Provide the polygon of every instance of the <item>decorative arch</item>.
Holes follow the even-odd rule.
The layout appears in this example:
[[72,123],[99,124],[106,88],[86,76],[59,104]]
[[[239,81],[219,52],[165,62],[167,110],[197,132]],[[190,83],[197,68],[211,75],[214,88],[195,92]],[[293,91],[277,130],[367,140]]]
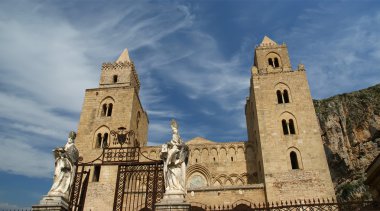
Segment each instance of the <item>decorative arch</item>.
[[112,114],[112,112],[115,101],[111,96],[107,96],[100,102],[98,115],[102,117],[107,116],[111,116]]
[[266,55],[267,66],[269,66],[267,67],[272,66],[273,68],[277,68],[282,67],[282,63],[280,55],[274,52],[271,52]]
[[303,166],[302,157],[300,152],[298,148],[294,147],[289,147],[287,150],[287,160],[289,161],[288,164],[288,169],[294,170],[299,169],[301,169],[305,168]]
[[103,125],[96,129],[94,134],[93,135],[93,148],[103,148],[109,146],[111,142],[110,139],[110,130],[107,126]]
[[196,164],[201,162],[201,152],[199,148],[194,148],[196,149],[191,150],[190,164]]
[[225,147],[221,147],[219,150],[219,158],[220,162],[226,162],[227,158],[227,149]]
[[230,162],[235,162],[236,160],[236,152],[235,147],[232,146],[228,148],[228,158]]
[[244,161],[245,160],[244,149],[243,147],[238,147],[237,150],[237,154],[236,152],[237,156],[237,161]]
[[291,135],[298,134],[298,126],[296,117],[291,113],[287,111],[284,112],[279,115],[279,121],[278,121],[280,124],[284,135]]
[[197,164],[193,165],[192,165],[187,169],[186,174],[186,179],[187,183],[186,185],[187,187],[191,187],[191,185],[195,185],[196,186],[198,184],[204,186],[198,186],[201,187],[206,186],[210,186],[211,180],[211,174],[207,168],[201,165]]
[[201,152],[201,162],[204,163],[208,163],[209,161],[209,152],[207,148],[203,148]]
[[274,87],[276,99],[276,102],[279,104],[287,103],[291,103],[291,90],[289,86],[286,83],[282,82],[277,82]]
[[218,158],[219,154],[217,148],[213,147],[214,148],[211,148],[210,154],[210,158],[212,162],[219,162],[219,156]]

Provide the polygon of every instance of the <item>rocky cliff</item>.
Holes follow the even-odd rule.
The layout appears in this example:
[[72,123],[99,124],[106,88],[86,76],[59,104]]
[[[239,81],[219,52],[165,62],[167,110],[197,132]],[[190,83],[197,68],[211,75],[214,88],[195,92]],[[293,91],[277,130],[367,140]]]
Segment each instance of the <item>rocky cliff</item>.
[[365,171],[368,166],[379,153],[380,149],[380,84],[369,88],[351,93],[334,96],[327,99],[319,100],[314,100],[314,104],[319,121],[322,136],[331,174],[335,187],[337,197],[342,200],[351,200],[361,198],[369,198],[370,196],[366,186],[363,183],[365,179]]

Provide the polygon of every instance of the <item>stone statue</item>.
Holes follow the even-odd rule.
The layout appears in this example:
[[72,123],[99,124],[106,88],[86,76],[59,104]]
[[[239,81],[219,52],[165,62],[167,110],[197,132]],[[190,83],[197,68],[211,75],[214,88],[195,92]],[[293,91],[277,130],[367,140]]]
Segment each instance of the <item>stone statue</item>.
[[53,150],[55,159],[55,164],[54,179],[53,184],[49,192],[48,191],[48,196],[60,196],[69,201],[69,196],[71,188],[73,182],[76,169],[75,163],[78,161],[79,153],[75,145],[74,146],[74,141],[76,137],[76,133],[72,131],[69,134],[68,140],[65,146],[56,148]]
[[178,129],[178,125],[176,121],[172,119],[171,123],[172,133],[172,137],[171,141],[166,143],[162,145],[161,154],[161,158],[164,162],[164,168],[165,190],[165,195],[176,195],[179,197],[183,197],[186,193],[186,166],[187,166],[189,150],[187,145],[183,142],[179,134]]

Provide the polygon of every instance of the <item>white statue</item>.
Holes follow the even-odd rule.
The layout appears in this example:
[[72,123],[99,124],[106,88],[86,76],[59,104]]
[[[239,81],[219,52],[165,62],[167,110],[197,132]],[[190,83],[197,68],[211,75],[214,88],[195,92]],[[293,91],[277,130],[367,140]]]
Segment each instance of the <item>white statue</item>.
[[179,134],[178,129],[178,125],[174,119],[171,122],[172,133],[172,137],[171,141],[167,143],[162,145],[161,154],[161,158],[164,162],[164,166],[165,192],[166,194],[171,193],[177,193],[186,194],[185,184],[186,174],[186,167],[188,159],[188,148],[182,140]]
[[65,146],[56,148],[53,150],[55,159],[55,164],[54,179],[53,184],[49,192],[48,191],[48,196],[61,196],[68,200],[69,200],[69,196],[71,188],[74,178],[76,170],[75,163],[78,161],[79,153],[75,145],[74,146],[74,141],[76,137],[76,133],[72,131],[69,134],[68,140]]

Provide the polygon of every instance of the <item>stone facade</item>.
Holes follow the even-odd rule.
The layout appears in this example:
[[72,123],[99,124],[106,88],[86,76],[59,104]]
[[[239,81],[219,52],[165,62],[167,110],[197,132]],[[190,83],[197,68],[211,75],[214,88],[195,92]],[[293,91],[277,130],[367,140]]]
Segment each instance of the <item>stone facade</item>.
[[[256,48],[252,72],[250,94],[245,108],[248,134],[248,141],[220,143],[197,137],[186,142],[190,150],[189,163],[187,171],[187,202],[194,204],[221,205],[229,205],[237,201],[264,202],[318,198],[335,198],[334,191],[324,152],[318,125],[303,65],[299,65],[297,70],[292,70],[286,45],[279,45],[265,36],[262,43]],[[137,73],[126,49],[116,62],[103,64],[99,88],[86,90],[78,131],[76,144],[85,163],[94,160],[100,155],[104,146],[121,146],[111,136],[111,131],[123,126],[127,131],[135,130],[135,139],[122,146],[141,146],[140,161],[160,160],[160,146],[146,146],[147,140],[148,117],[140,102],[139,95],[140,84]],[[91,167],[90,181],[87,191],[85,210],[112,210],[118,166],[95,166]]]

